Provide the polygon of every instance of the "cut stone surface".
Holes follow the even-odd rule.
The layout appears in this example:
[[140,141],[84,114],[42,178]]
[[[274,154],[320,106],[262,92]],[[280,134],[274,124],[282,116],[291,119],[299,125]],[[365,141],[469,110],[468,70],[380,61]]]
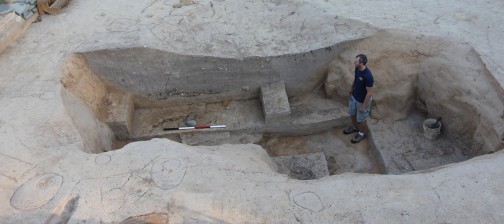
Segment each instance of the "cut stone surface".
[[211,146],[223,144],[230,143],[230,133],[228,132],[206,131],[201,131],[203,132],[189,133],[182,133],[180,134],[181,140],[183,144],[192,145],[202,145]]
[[104,122],[112,129],[117,139],[127,139],[131,136],[132,132],[132,122],[134,111],[134,106],[131,95],[127,94],[127,95],[118,94],[114,93],[110,93],[105,103],[107,104],[107,117]]
[[349,121],[350,117],[347,111],[347,106],[333,99],[327,99],[324,95],[322,90],[299,97],[292,98],[290,104],[291,108],[292,128],[290,128],[290,133],[296,133],[296,130],[310,130],[314,133],[330,130],[336,127],[344,126]]
[[[342,88],[338,86],[338,83],[342,82],[341,76],[342,77],[343,76],[342,71],[339,69],[334,69],[337,71],[331,71],[327,77],[324,84],[324,89],[325,95],[329,98],[333,98],[337,96],[338,96],[338,88]],[[347,92],[350,91],[350,87],[348,87]],[[344,90],[340,90],[340,92],[346,91]]]
[[344,128],[337,128],[327,131],[315,134],[299,136],[293,136],[270,138],[265,138],[260,143],[266,150],[270,156],[274,158],[283,156],[302,155],[314,153],[320,153],[324,154],[330,175],[342,174],[347,172],[364,173],[384,173],[381,169],[381,164],[379,160],[375,159],[375,154],[368,138],[363,140],[360,144],[351,144],[350,141],[353,135],[344,135],[342,132]]
[[300,155],[288,156],[273,157],[272,159],[277,163],[278,167],[278,172],[283,174],[287,174],[291,178],[303,180],[318,179],[329,175],[328,167],[324,153],[311,153],[309,154],[304,154]]
[[265,121],[268,125],[270,123],[281,124],[281,122],[290,122],[290,118],[291,112],[287,95],[285,88],[285,85],[283,81],[268,83],[261,85],[261,93],[260,97],[262,104]]

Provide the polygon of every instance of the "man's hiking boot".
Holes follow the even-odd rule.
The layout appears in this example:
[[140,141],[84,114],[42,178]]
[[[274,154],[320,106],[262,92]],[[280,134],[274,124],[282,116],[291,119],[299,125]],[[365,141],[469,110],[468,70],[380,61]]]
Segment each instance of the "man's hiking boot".
[[366,134],[360,135],[358,132],[355,137],[351,140],[351,143],[355,144],[358,143],[365,138],[366,138]]
[[346,135],[360,131],[358,129],[351,126],[347,127],[347,128],[343,130],[343,133]]

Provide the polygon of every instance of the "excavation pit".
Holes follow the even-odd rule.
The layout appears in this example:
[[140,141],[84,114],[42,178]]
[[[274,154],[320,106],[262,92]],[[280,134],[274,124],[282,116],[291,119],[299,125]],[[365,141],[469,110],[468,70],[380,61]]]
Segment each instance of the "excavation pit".
[[[434,37],[412,36],[395,31],[381,31],[373,36],[296,54],[265,57],[228,58],[177,54],[149,48],[104,49],[77,52],[70,56],[63,66],[62,81],[62,95],[67,109],[84,142],[83,150],[94,154],[120,148],[129,142],[159,138],[168,138],[188,145],[261,144],[272,157],[281,157],[280,169],[291,177],[301,179],[320,178],[309,170],[300,171],[295,162],[302,155],[317,153],[319,159],[325,157],[327,172],[332,175],[347,172],[396,174],[429,169],[464,160],[501,149],[503,142],[502,100],[492,84],[489,73],[476,52],[470,46]],[[366,141],[357,145],[350,145],[351,136],[343,136],[340,131],[350,123],[346,103],[348,90],[353,80],[352,58],[363,52],[369,56],[369,65],[375,77],[376,91],[369,124],[370,134]],[[422,134],[422,123],[425,118],[443,116],[443,131],[437,140],[426,140]],[[226,125],[225,129],[178,130],[167,131],[163,129],[184,126],[187,118],[192,118],[202,125]],[[307,175],[289,175],[295,172]]]

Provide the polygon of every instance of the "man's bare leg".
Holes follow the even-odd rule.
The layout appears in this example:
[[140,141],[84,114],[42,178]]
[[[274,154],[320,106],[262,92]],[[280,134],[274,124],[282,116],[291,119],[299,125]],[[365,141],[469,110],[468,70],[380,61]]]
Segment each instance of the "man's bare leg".
[[356,116],[351,116],[352,123],[352,127],[359,129],[357,122],[357,120]]
[[358,124],[358,126],[359,132],[362,133],[366,134],[367,132],[367,121],[364,121]]
[[365,138],[366,138],[367,134],[366,134],[368,130],[367,129],[367,121],[362,121],[364,122],[358,123],[358,129],[359,131],[357,135],[350,141],[355,144],[359,142]]
[[344,135],[345,134],[349,134],[354,133],[359,131],[358,126],[357,120],[356,116],[351,116],[352,125],[343,130]]

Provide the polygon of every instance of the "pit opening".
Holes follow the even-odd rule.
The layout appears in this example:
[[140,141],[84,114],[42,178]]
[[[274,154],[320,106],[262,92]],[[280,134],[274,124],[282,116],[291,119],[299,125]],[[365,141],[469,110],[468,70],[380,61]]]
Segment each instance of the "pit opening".
[[[277,164],[281,172],[297,179],[314,179],[329,175],[352,172],[397,174],[434,168],[502,149],[504,128],[503,103],[491,81],[491,75],[475,50],[468,45],[436,37],[414,36],[396,31],[381,31],[372,36],[341,43],[308,52],[286,55],[237,59],[177,54],[148,48],[108,49],[86,52],[77,52],[70,56],[63,66],[61,82],[64,103],[84,142],[83,151],[97,153],[121,148],[130,142],[155,138],[167,138],[189,145],[209,145],[253,143],[262,145]],[[375,92],[369,124],[370,134],[366,141],[356,145],[349,144],[351,136],[344,136],[341,132],[349,123],[347,112],[347,93],[353,79],[353,59],[360,52],[369,56],[369,65],[375,77]],[[435,140],[423,138],[422,123],[427,118],[436,118],[443,116],[443,128],[441,136]],[[203,125],[220,124],[227,126],[223,129],[179,130],[165,131],[164,128],[181,127],[189,117]]]

